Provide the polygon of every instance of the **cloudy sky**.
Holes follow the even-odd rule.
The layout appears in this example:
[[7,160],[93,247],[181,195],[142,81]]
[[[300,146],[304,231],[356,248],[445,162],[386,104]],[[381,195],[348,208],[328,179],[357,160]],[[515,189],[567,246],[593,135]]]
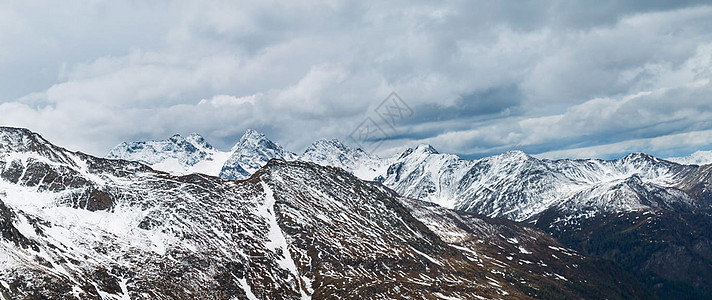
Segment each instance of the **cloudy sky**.
[[[348,138],[367,119],[379,124],[388,139],[375,151],[384,156],[407,146],[427,142],[439,150],[474,158],[518,148],[541,157],[616,157],[629,152],[646,152],[665,157],[712,149],[712,7],[696,1],[441,1],[279,1],[91,1],[0,1],[0,125],[26,127],[67,148],[102,156],[122,140],[164,139],[175,133],[200,133],[218,148],[229,149],[247,128],[257,129],[296,153],[318,138],[337,138],[353,145],[360,141]],[[387,127],[379,117],[379,106],[394,90],[411,110]]]

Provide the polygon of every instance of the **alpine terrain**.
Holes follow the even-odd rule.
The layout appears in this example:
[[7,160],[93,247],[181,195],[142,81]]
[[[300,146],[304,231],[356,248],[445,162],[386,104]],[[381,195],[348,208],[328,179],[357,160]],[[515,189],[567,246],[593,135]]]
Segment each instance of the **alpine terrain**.
[[[640,153],[633,153],[615,160],[579,159],[548,160],[536,158],[518,150],[476,160],[465,160],[455,155],[440,153],[431,146],[423,145],[407,149],[392,157],[380,158],[347,146],[336,140],[322,140],[314,143],[300,156],[281,154],[287,152],[273,142],[264,142],[265,148],[259,151],[244,151],[244,160],[265,164],[262,153],[275,153],[274,157],[305,161],[340,168],[365,180],[376,180],[404,197],[431,202],[450,209],[493,217],[501,217],[530,224],[551,234],[564,244],[585,254],[611,260],[634,274],[655,295],[662,298],[690,297],[707,298],[712,296],[712,242],[710,215],[712,207],[712,169],[711,165],[683,164],[705,162],[706,152],[697,152],[689,157],[667,160]],[[118,156],[115,148],[112,157],[151,162],[128,152]],[[207,173],[233,179],[217,172]],[[245,136],[255,135],[249,129]]]
[[[607,260],[591,259],[562,245],[546,233],[529,226],[450,209],[419,200],[402,197],[380,183],[364,181],[343,170],[307,162],[272,159],[245,180],[234,181],[202,174],[177,176],[155,170],[140,162],[95,157],[57,147],[30,130],[4,127],[0,131],[0,295],[6,299],[186,299],[299,299],[354,298],[468,299],[491,298],[514,299],[537,298],[645,298],[650,296],[627,272]],[[215,158],[216,152],[205,144],[195,147],[200,138],[193,136],[189,139],[172,138],[166,158],[187,163],[192,157]],[[188,149],[196,156],[176,155],[175,149]],[[152,143],[154,150],[167,144]]]

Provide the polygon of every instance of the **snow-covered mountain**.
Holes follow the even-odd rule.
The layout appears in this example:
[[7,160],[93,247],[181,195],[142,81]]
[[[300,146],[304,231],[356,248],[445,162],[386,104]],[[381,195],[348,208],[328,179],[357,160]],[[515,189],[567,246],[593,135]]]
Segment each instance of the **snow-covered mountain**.
[[586,254],[613,260],[634,274],[657,296],[664,299],[688,298],[705,299],[712,297],[712,265],[708,258],[712,256],[712,237],[709,228],[712,215],[712,165],[683,165],[638,153],[613,160],[584,159],[580,160],[543,160],[515,151],[473,161],[464,160],[452,155],[438,153],[428,146],[422,145],[405,151],[392,163],[383,179],[385,184],[403,195],[439,203],[459,210],[529,222],[553,235],[563,243]]
[[354,149],[347,146],[335,139],[330,140],[320,140],[310,145],[298,159],[305,161],[313,162],[321,165],[330,166],[341,168],[351,173],[364,180],[373,180],[384,173],[389,164],[390,159],[382,159],[376,156],[371,155],[359,148]]
[[[291,153],[254,130],[248,130],[230,152],[227,160],[225,153],[216,150],[195,135],[185,140],[175,136],[166,141],[123,143],[110,152],[109,157],[140,161],[148,164],[157,169],[177,174],[184,174],[165,167],[177,161],[183,166],[179,171],[203,170],[205,174],[217,176],[227,179],[245,179],[271,159],[300,160],[341,168],[365,180],[377,180],[405,196],[428,201],[450,208],[520,221],[535,220],[537,215],[553,207],[568,212],[571,218],[599,213],[651,210],[669,207],[694,207],[698,204],[676,188],[687,175],[695,170],[695,166],[682,165],[637,152],[615,160],[580,159],[576,160],[550,160],[538,159],[518,150],[476,160],[464,160],[455,155],[439,153],[431,145],[420,145],[388,158],[381,158],[368,154],[360,149],[353,149],[336,140],[320,140],[308,147],[301,156]],[[222,165],[218,173],[217,165]]]
[[250,129],[245,132],[237,144],[231,149],[229,158],[224,162],[219,174],[209,173],[209,175],[216,175],[222,178],[235,180],[247,178],[263,166],[271,159],[275,158],[289,161],[297,159],[297,155],[287,151],[281,146],[271,141],[263,134]]
[[703,165],[712,164],[712,151],[707,151],[701,150],[693,153],[687,156],[666,158],[667,160],[682,164],[691,165]]
[[203,137],[197,134],[192,134],[185,138],[177,134],[166,140],[123,142],[110,151],[106,158],[115,159],[121,159],[142,162],[157,170],[165,171],[174,175],[184,175],[198,173],[230,179],[245,179],[273,158],[288,160],[296,159],[297,155],[287,151],[279,145],[269,140],[264,134],[251,130],[247,130],[238,142],[234,145],[230,151],[220,151],[206,142]]
[[680,165],[644,154],[631,154],[620,159],[606,161],[593,159],[583,160],[541,160],[518,151],[513,151],[473,161],[464,160],[452,155],[438,153],[428,146],[422,145],[414,149],[408,149],[391,165],[383,179],[384,184],[407,196],[442,204],[447,207],[494,216],[501,216],[516,220],[533,219],[538,214],[551,207],[567,207],[574,214],[614,212],[647,209],[655,209],[666,206],[661,203],[651,203],[643,194],[664,190],[669,194],[667,200],[686,205],[693,205],[685,195],[673,189],[696,167]]
[[270,161],[245,181],[232,181],[200,174],[178,176],[157,172],[141,163],[112,159],[102,159],[54,146],[36,134],[24,129],[0,128],[0,294],[4,299],[59,298],[99,299],[269,299],[383,298],[450,299],[551,297],[562,298],[642,298],[649,297],[624,270],[608,263],[589,259],[563,246],[544,232],[503,220],[494,220],[402,197],[377,182],[365,182],[340,169],[303,162]]
[[198,134],[192,134],[185,138],[177,134],[165,140],[147,141],[123,142],[110,151],[106,158],[117,159],[123,159],[141,162],[151,166],[156,169],[168,172],[175,175],[185,175],[194,173],[213,174],[217,174],[220,170],[230,154],[218,150],[206,142],[203,137]]

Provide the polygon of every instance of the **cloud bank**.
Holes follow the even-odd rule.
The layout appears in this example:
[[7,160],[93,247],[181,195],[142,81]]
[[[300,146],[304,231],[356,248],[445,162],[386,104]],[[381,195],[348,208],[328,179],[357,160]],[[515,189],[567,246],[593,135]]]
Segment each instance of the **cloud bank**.
[[545,3],[524,1],[515,5],[485,1],[399,1],[386,3],[365,1],[307,1],[293,2],[179,1],[170,3],[146,2],[78,1],[60,4],[11,2],[0,5],[0,125],[27,127],[68,148],[101,155],[123,140],[166,138],[174,133],[200,133],[222,149],[229,148],[247,128],[259,129],[295,152],[319,138],[345,139],[394,90],[414,110],[414,115],[401,121],[379,151],[382,156],[419,143],[430,143],[440,150],[475,158],[517,148],[542,157],[611,157],[641,151],[663,156],[678,156],[712,147],[712,7],[695,2],[675,1],[618,2],[608,3],[559,1]]

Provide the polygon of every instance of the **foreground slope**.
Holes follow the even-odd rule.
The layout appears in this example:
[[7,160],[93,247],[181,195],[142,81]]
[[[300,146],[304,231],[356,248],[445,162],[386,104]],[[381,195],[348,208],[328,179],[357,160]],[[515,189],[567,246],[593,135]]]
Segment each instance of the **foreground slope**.
[[562,246],[545,233],[504,220],[492,220],[467,213],[454,211],[426,202],[401,197],[380,184],[365,182],[340,169],[324,167],[308,163],[271,161],[265,168],[255,174],[249,181],[261,180],[267,183],[276,202],[275,209],[282,228],[294,251],[294,260],[301,269],[309,270],[311,286],[324,288],[319,292],[315,291],[314,296],[340,295],[346,297],[377,296],[422,298],[426,295],[440,295],[464,299],[472,299],[480,295],[488,298],[567,297],[640,297],[648,295],[624,272],[606,261],[592,261]]
[[284,255],[265,245],[270,231],[263,215],[258,213],[262,199],[254,195],[254,189],[216,178],[198,175],[176,177],[154,171],[142,164],[124,161],[100,159],[55,147],[39,136],[26,130],[3,128],[0,132],[0,167],[1,171],[0,206],[2,238],[0,254],[0,290],[12,299],[25,297],[98,299],[127,298],[161,299],[178,298],[209,298],[227,299],[235,295],[260,295],[281,295],[285,298],[298,298],[301,294],[299,279],[278,263]]
[[0,294],[7,298],[38,297],[42,298],[121,299],[211,298],[228,299],[363,297],[386,298],[443,298],[448,296],[464,298],[591,297],[624,298],[647,297],[623,271],[611,265],[590,260],[566,248],[542,232],[506,221],[495,221],[401,197],[378,183],[364,182],[342,170],[305,163],[273,160],[246,181],[229,181],[204,175],[172,176],[133,162],[97,158],[55,147],[36,134],[22,129],[0,128],[0,234]]

